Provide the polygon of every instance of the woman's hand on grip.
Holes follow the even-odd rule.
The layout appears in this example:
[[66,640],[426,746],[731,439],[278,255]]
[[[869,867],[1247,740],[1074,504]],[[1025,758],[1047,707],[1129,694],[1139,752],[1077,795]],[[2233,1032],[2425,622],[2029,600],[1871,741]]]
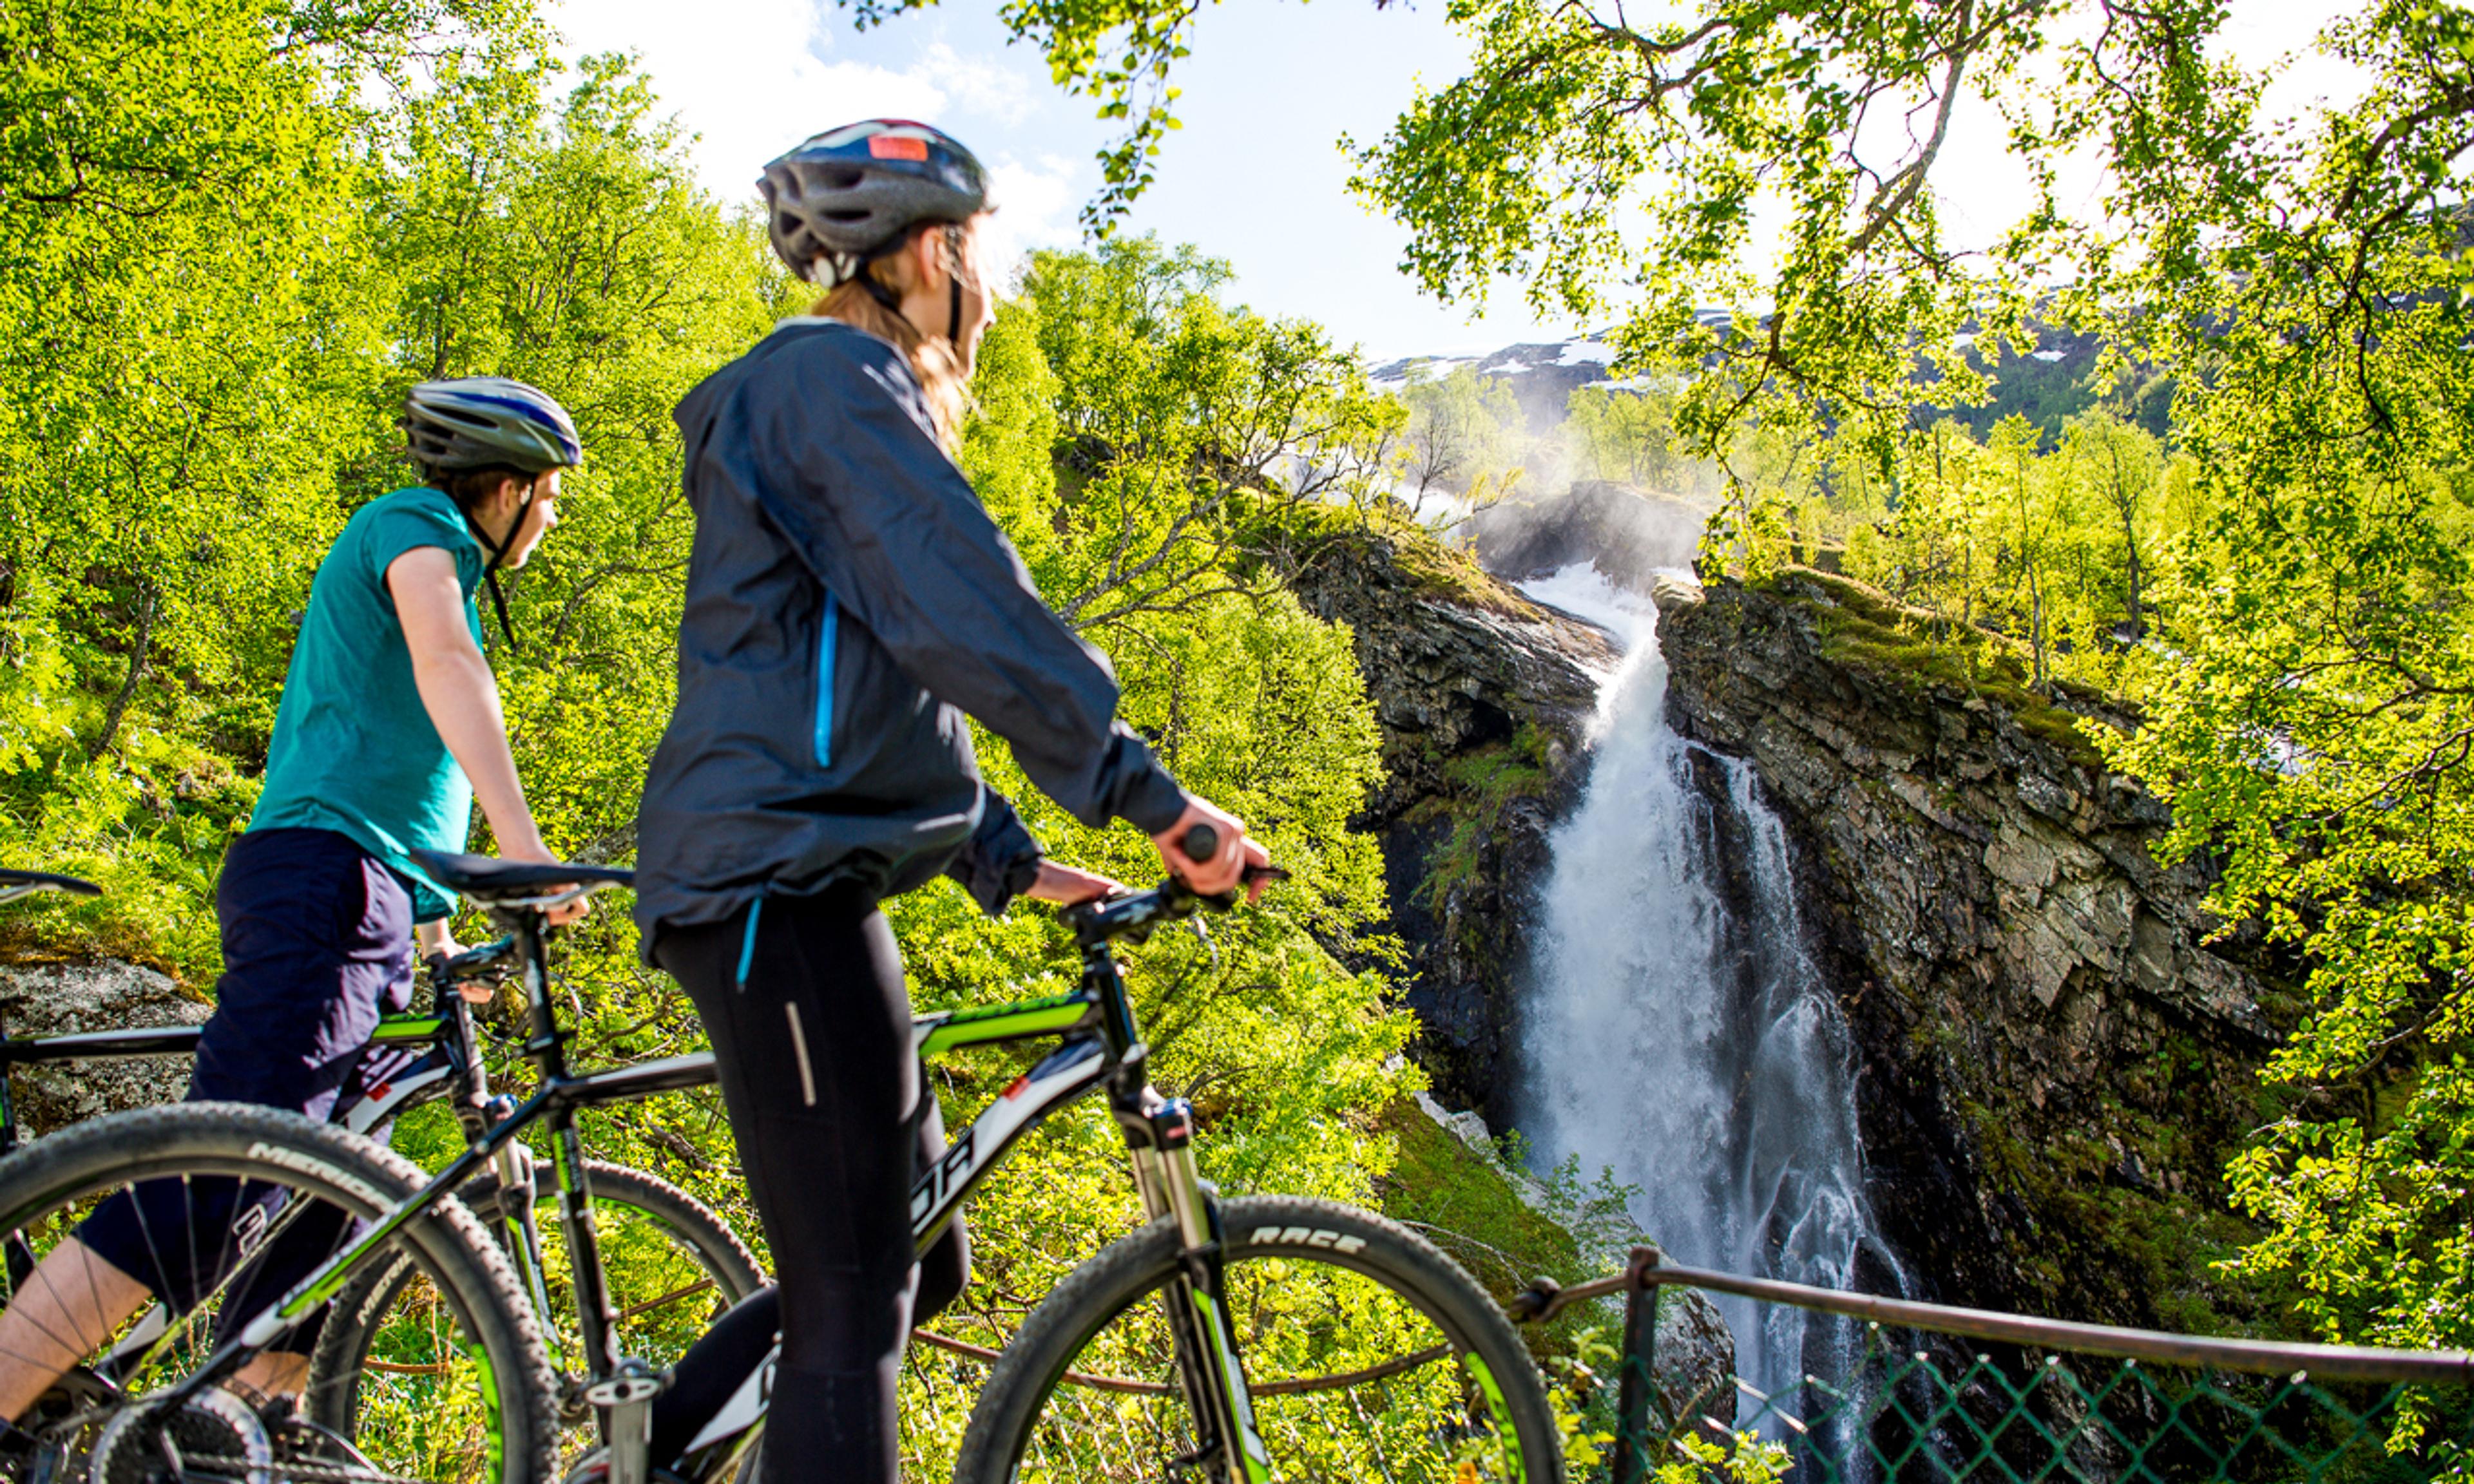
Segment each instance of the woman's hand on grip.
[[[1169,829],[1152,837],[1166,869],[1199,894],[1214,896],[1232,891],[1244,883],[1244,874],[1248,867],[1266,867],[1271,863],[1267,850],[1248,835],[1243,822],[1208,802],[1189,795],[1185,811]],[[1207,826],[1216,838],[1217,850],[1207,860],[1196,860],[1186,853],[1184,842],[1196,826]],[[1269,882],[1258,880],[1251,883],[1248,899],[1258,899]]]

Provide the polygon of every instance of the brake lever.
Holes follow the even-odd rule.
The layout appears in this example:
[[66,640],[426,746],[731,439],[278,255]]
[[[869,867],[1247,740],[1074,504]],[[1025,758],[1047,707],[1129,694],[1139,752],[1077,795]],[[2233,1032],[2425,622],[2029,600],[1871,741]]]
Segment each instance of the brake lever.
[[1282,867],[1249,865],[1243,869],[1240,887],[1225,893],[1207,895],[1196,894],[1197,899],[1216,911],[1228,911],[1241,904],[1247,890],[1258,884],[1269,885],[1286,881],[1292,878],[1292,873]]

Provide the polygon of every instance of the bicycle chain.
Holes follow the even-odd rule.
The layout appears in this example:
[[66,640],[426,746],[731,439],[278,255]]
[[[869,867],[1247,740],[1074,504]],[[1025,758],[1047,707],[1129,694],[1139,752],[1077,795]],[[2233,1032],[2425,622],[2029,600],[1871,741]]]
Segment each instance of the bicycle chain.
[[286,1483],[317,1481],[321,1484],[431,1484],[431,1481],[376,1472],[356,1466],[279,1459],[267,1466],[255,1466],[245,1458],[235,1460],[229,1455],[188,1454],[183,1462],[209,1471],[214,1478],[246,1478],[255,1472]]

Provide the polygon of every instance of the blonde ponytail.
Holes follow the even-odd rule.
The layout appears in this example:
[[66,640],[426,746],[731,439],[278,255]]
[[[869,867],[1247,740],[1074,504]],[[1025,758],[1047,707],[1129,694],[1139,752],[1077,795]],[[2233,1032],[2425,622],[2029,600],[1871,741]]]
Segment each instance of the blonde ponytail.
[[[813,315],[837,320],[879,336],[901,349],[921,384],[939,443],[951,454],[958,452],[962,423],[973,406],[966,370],[954,345],[942,334],[927,334],[880,299],[864,279],[869,277],[898,301],[910,286],[910,258],[898,251],[861,268],[860,275],[831,289],[812,309]],[[926,227],[942,232],[947,271],[959,275],[969,271],[968,236],[980,220],[974,217],[968,224]]]

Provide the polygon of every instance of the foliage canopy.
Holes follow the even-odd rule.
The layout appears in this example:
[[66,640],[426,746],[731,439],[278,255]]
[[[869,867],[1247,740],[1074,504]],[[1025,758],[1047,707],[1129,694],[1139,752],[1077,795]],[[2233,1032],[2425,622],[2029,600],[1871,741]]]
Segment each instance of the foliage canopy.
[[[2474,1340],[2474,1004],[2466,928],[2474,913],[2474,637],[2464,556],[2474,361],[2468,354],[2465,155],[2474,145],[2474,10],[2436,0],[2363,0],[2327,23],[2317,45],[2366,81],[2351,104],[2279,119],[2264,104],[2275,72],[2236,60],[2222,2],[1695,0],[1655,19],[1587,0],[1452,0],[1474,52],[1467,75],[1418,99],[1382,139],[1358,151],[1358,187],[1412,229],[1405,267],[1440,298],[1473,302],[1508,276],[1545,313],[1618,316],[1630,366],[1679,371],[1678,442],[1734,472],[1732,557],[1759,566],[1792,530],[1826,523],[1798,497],[1869,510],[1870,562],[1972,608],[1983,599],[2048,661],[2097,666],[2146,707],[2136,735],[2098,741],[2175,808],[2170,853],[2220,859],[2222,916],[2261,922],[2307,959],[2311,1009],[2269,1074],[2312,1092],[2235,1167],[2237,1200],[2268,1226],[2248,1263],[2300,1280],[2326,1332],[2418,1346]],[[1148,178],[1195,4],[1049,2],[1005,17],[1127,128],[1095,211],[1114,211]],[[2171,445],[2104,413],[2074,423],[2054,451],[2021,424],[1955,434],[1927,410],[1982,401],[1993,357],[2034,348],[2031,317],[2102,339],[2097,386],[2171,385]],[[1950,227],[1947,150],[1954,130],[1999,131],[2027,205],[1989,240],[1962,241]],[[1743,452],[1807,446],[1809,464],[1745,467]]]

